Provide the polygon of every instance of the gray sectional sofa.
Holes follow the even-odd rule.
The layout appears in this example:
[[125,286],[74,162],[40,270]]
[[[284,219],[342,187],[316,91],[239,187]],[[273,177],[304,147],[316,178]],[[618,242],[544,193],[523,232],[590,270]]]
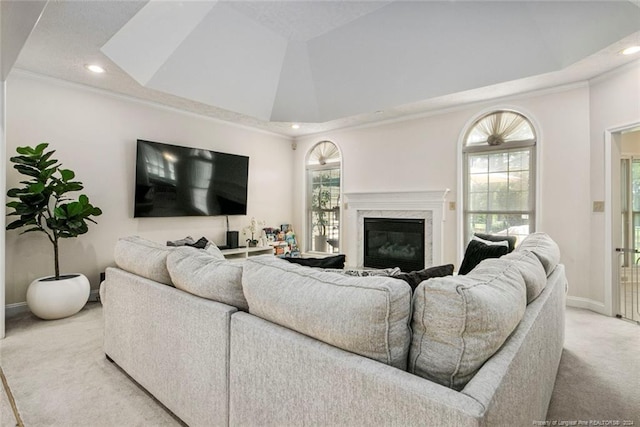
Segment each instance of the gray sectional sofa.
[[139,238],[120,239],[115,250],[116,267],[108,268],[101,289],[105,325],[104,353],[189,426],[361,426],[384,425],[421,426],[526,426],[545,419],[563,346],[566,278],[557,245],[544,233],[530,234],[509,256],[483,261],[467,275],[435,278],[422,282],[413,293],[409,284],[391,277],[354,277],[292,264],[271,256],[252,257],[240,264],[228,261],[215,251],[165,247]]

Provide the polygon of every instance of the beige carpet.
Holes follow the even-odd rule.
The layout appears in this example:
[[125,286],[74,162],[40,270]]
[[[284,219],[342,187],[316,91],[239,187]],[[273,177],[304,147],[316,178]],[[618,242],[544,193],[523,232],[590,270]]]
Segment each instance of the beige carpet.
[[547,415],[548,420],[579,421],[599,421],[586,425],[631,425],[640,426],[640,325],[623,320],[602,316],[586,310],[568,309],[566,319],[566,333],[564,350],[551,403]]
[[[102,312],[99,304],[91,303],[78,314],[70,318],[54,321],[41,321],[28,314],[7,320],[7,337],[0,342],[0,364],[15,399],[20,416],[26,427],[49,426],[177,426],[181,424],[149,395],[128,378],[120,369],[106,360],[102,351]],[[548,415],[549,425],[625,425],[623,421],[632,421],[634,426],[640,426],[640,326],[579,309],[567,309],[566,345]],[[0,392],[0,427],[17,425],[6,394]]]
[[[0,342],[0,363],[16,402],[19,413],[26,427],[49,426],[177,426],[181,425],[153,399],[133,382],[116,366],[106,360],[102,348],[102,311],[99,303],[90,303],[78,314],[70,318],[53,321],[42,321],[30,315],[6,320],[6,338]],[[3,403],[0,426],[14,425],[11,412],[5,412]]]

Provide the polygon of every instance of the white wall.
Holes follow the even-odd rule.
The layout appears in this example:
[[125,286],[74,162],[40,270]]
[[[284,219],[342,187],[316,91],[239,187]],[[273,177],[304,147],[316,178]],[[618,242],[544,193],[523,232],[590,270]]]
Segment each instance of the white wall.
[[[6,147],[5,140],[5,89],[6,85],[4,80],[0,79],[0,165],[0,192],[5,193],[5,183],[6,178],[5,168]],[[5,237],[4,233],[0,232],[0,339],[4,338],[5,334],[5,302],[6,298],[5,285]],[[5,215],[0,215],[0,226],[3,231],[5,227]]]
[[[605,165],[606,151],[612,149],[605,142],[605,131],[640,122],[640,61],[636,61],[595,79],[590,82],[590,104],[591,200],[603,201],[606,199],[605,176]],[[605,295],[612,285],[612,278],[605,271],[605,259],[614,257],[612,253],[605,253],[605,242],[606,230],[609,226],[605,221],[605,216],[601,213],[593,213],[591,218],[590,235],[590,255],[589,262],[592,274],[589,283],[589,288],[584,300],[584,306],[609,314],[609,308],[604,306]]]
[[[16,147],[48,142],[63,165],[75,171],[91,201],[104,210],[96,225],[90,225],[90,232],[75,239],[66,239],[61,242],[61,272],[81,272],[89,278],[94,289],[98,286],[99,273],[113,263],[113,248],[118,237],[136,234],[161,242],[190,235],[196,238],[204,236],[220,244],[225,242],[225,217],[148,218],[133,219],[134,165],[138,138],[250,156],[248,215],[230,217],[231,230],[238,230],[247,225],[251,216],[275,226],[292,221],[292,152],[290,139],[152,105],[53,80],[13,73],[7,83],[7,153],[14,153]],[[42,233],[19,235],[18,231],[6,232],[6,303],[12,304],[24,302],[28,284],[36,278],[53,274],[53,253],[51,245]],[[16,186],[21,177],[7,164],[7,188]]]
[[[496,108],[511,108],[521,111],[534,122],[539,133],[538,139],[540,184],[539,191],[538,230],[548,232],[558,243],[562,251],[562,262],[566,265],[571,295],[584,296],[589,295],[589,246],[584,242],[590,226],[589,148],[589,92],[586,84],[582,84],[490,103],[480,104],[421,118],[355,129],[337,131],[297,139],[298,147],[295,153],[294,188],[295,223],[300,231],[304,223],[303,203],[304,161],[306,153],[316,142],[327,139],[337,144],[343,152],[343,192],[371,191],[434,190],[452,189],[448,201],[458,201],[458,161],[461,135],[472,120],[482,113]],[[444,229],[444,262],[459,266],[462,254],[458,254],[458,233],[456,211],[446,210]]]

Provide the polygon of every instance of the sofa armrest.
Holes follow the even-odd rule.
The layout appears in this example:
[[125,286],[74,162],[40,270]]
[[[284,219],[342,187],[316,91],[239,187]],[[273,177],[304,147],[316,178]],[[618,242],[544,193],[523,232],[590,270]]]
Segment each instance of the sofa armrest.
[[536,421],[546,420],[546,414],[553,390],[564,343],[566,288],[567,281],[564,266],[559,263],[548,277],[546,286],[538,298],[528,305],[523,319],[500,350],[488,360],[462,391],[482,404],[487,410],[485,416],[487,425],[531,425]]
[[231,317],[230,399],[230,425],[312,425],[353,426],[362,425],[479,426],[484,408],[473,398],[401,370],[337,348],[249,314],[238,312]]
[[135,380],[182,420],[191,426],[228,425],[228,368],[230,319],[236,308],[192,295],[169,286],[136,275],[117,268],[108,268],[101,289],[105,327],[104,332],[104,349],[106,354]]

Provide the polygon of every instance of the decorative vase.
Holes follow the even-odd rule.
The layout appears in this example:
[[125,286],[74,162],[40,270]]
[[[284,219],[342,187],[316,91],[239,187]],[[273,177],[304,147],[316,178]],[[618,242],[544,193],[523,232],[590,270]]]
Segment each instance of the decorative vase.
[[318,235],[314,236],[314,250],[317,252],[328,252],[328,249],[327,236],[323,235]]
[[42,319],[47,320],[59,319],[67,317],[77,313],[82,309],[88,300],[90,293],[90,284],[87,278],[81,274],[71,274],[67,275],[61,275],[59,280],[56,280],[54,276],[45,277],[34,280],[28,287],[26,299],[29,308],[33,314]]

